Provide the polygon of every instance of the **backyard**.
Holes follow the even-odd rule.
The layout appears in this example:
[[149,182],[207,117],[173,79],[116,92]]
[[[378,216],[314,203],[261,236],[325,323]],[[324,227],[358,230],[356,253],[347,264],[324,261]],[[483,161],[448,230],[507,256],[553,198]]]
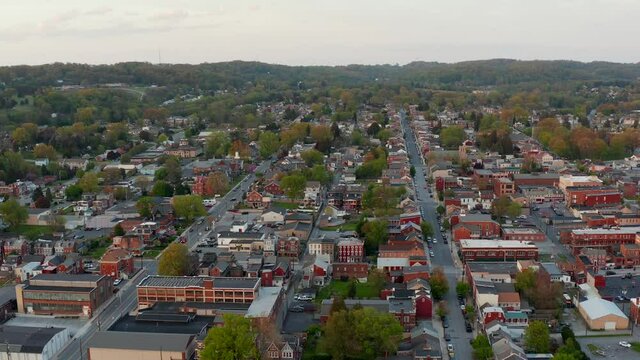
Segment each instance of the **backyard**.
[[338,231],[336,230],[345,231],[355,231],[357,227],[358,223],[358,221],[352,221],[339,225],[335,226],[323,227],[319,228],[324,231]]
[[293,210],[298,208],[298,204],[294,203],[277,201],[275,201],[270,204],[274,207],[290,210]]
[[40,225],[33,225],[21,224],[15,228],[15,234],[22,235],[31,240],[34,240],[38,238],[43,236],[53,234],[54,230],[52,226]]
[[[336,281],[334,280],[324,287],[319,291],[316,299],[320,301],[324,299],[329,299],[333,295],[339,295],[343,298],[348,298],[349,287],[350,281]],[[362,283],[356,282],[356,294],[355,298],[361,299],[378,298],[379,294],[377,293],[377,289],[370,283]]]

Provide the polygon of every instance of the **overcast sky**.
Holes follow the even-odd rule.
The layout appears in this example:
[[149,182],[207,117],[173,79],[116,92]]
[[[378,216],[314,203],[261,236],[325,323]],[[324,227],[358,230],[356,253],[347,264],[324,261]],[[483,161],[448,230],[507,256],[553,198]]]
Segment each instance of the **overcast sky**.
[[406,63],[417,60],[451,62],[491,58],[601,60],[620,62],[640,62],[640,0],[272,0],[30,0],[14,1],[4,0],[0,12],[0,65],[37,64],[56,62],[111,63],[126,61],[145,61],[158,63],[160,53],[162,63],[194,63],[236,60],[252,60],[293,65]]

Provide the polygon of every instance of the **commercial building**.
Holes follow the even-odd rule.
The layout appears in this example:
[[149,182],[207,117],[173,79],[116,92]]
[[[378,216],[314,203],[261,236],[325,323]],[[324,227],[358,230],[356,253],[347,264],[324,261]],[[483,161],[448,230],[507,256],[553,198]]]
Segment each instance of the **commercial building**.
[[605,186],[589,187],[579,186],[573,186],[565,188],[565,201],[568,206],[587,206],[591,207],[618,204],[622,203],[622,195],[616,188]]
[[91,317],[96,310],[113,295],[113,281],[109,276],[89,274],[40,274],[30,279],[28,283],[16,285],[16,295],[18,311],[22,313],[41,315],[63,315],[68,316]]
[[68,329],[51,327],[32,327],[12,326],[2,325],[0,328],[0,359],[41,360],[45,360],[50,359],[70,340],[71,336]]
[[467,239],[465,240],[460,240],[460,245],[463,261],[509,261],[533,259],[538,260],[539,250],[535,244],[527,242],[507,240],[483,240]]
[[88,344],[88,351],[90,360],[110,360],[114,359],[123,360],[158,359],[173,359],[190,360],[195,358],[196,346],[196,339],[195,335],[177,334],[149,333],[109,331],[102,331],[96,333]]
[[615,303],[600,298],[594,297],[580,303],[578,307],[579,312],[591,330],[617,330],[628,329],[629,325],[629,319],[620,309]]
[[250,303],[257,298],[260,285],[260,278],[210,277],[186,277],[150,276],[144,278],[137,287],[138,307],[141,309],[153,306],[156,302],[188,302],[211,303]]
[[602,248],[612,250],[610,249],[616,248],[623,244],[631,244],[635,243],[637,233],[640,232],[640,227],[620,227],[618,228],[604,228],[582,229],[574,229],[568,234],[567,241],[574,254],[579,254],[582,248]]
[[545,235],[540,231],[536,228],[526,227],[517,227],[511,228],[503,227],[502,231],[503,235],[503,239],[508,240],[526,241],[530,241],[541,242],[545,240]]

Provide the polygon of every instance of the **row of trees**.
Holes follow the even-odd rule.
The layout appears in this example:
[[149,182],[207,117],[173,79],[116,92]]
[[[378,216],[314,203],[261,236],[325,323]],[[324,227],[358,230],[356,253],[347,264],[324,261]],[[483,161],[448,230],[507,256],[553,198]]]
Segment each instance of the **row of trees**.
[[606,160],[620,159],[624,157],[632,154],[634,149],[640,146],[640,129],[626,129],[620,133],[612,133],[609,131],[597,131],[583,126],[579,126],[569,129],[559,122],[554,118],[548,118],[540,121],[534,129],[533,134],[541,143],[553,152],[560,156],[572,159],[582,159],[587,158],[591,159]]

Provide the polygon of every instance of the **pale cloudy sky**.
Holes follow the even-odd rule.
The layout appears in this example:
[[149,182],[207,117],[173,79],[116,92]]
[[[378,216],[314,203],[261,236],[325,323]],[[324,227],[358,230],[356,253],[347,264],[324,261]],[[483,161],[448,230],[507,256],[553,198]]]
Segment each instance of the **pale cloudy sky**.
[[128,61],[158,62],[159,52],[163,63],[194,63],[236,60],[252,60],[293,65],[406,63],[417,60],[449,62],[492,58],[601,60],[621,62],[640,62],[640,0],[178,0],[0,0],[0,65],[37,64],[56,62],[109,63]]

